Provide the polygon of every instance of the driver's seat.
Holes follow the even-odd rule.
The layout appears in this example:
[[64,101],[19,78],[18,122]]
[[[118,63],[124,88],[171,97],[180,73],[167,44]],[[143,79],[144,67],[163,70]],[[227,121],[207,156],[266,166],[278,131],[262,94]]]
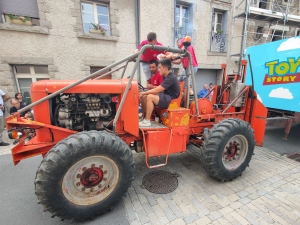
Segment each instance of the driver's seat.
[[184,82],[179,82],[180,88],[180,94],[178,98],[172,100],[169,105],[168,109],[176,109],[180,107],[181,105],[182,98],[183,94]]

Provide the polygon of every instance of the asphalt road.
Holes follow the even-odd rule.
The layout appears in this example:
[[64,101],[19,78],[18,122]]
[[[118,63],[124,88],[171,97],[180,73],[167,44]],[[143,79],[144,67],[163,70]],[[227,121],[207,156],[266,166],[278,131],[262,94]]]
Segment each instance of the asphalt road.
[[[51,214],[48,212],[43,212],[43,206],[37,204],[37,198],[34,192],[34,180],[36,171],[42,159],[40,156],[34,157],[20,162],[17,166],[13,166],[11,155],[2,155],[0,158],[0,209],[0,224],[5,225],[13,225],[17,224],[32,225],[63,225],[70,224],[69,220],[62,221],[58,218],[51,218]],[[115,208],[100,217],[97,217],[95,220],[82,223],[79,224],[83,225],[113,224],[115,225],[120,224],[125,225],[129,224],[127,220],[123,202],[120,202]],[[77,224],[76,222],[71,224]]]
[[286,154],[288,155],[296,152],[300,153],[300,124],[293,126],[292,127],[290,133],[288,136],[288,140],[283,140],[284,132],[285,128],[275,127],[267,127],[266,129],[264,142],[263,147],[264,147],[271,150],[276,152],[282,155]]

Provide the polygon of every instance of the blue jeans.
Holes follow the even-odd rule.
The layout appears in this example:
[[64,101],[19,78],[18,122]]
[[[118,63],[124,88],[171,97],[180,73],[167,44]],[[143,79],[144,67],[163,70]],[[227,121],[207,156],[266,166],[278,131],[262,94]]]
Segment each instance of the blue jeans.
[[[186,90],[188,81],[187,79],[187,75],[186,75],[188,72],[188,68],[184,69],[184,70],[182,74],[178,79],[178,81],[184,81],[184,87]],[[196,66],[193,67],[194,75],[195,75],[198,69],[198,67]]]

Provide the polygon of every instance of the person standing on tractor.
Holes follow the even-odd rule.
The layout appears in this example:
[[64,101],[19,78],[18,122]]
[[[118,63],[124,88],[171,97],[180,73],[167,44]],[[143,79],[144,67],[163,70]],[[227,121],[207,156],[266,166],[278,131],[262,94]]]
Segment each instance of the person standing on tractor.
[[154,88],[145,92],[140,92],[139,96],[142,101],[142,105],[143,115],[144,116],[139,123],[139,127],[147,127],[151,126],[150,118],[155,105],[163,109],[167,109],[172,99],[179,98],[180,91],[180,87],[176,75],[171,72],[171,59],[163,59],[159,61],[159,69],[160,73],[164,78],[163,83],[157,87]]
[[[187,99],[187,95],[188,87],[187,88],[188,79],[187,81],[188,76],[187,76],[189,71],[188,66],[189,68],[189,61],[188,57],[180,58],[182,59],[176,59],[178,58],[178,54],[171,54],[171,56],[169,55],[165,56],[168,58],[172,58],[172,63],[177,64],[183,63],[182,64],[184,70],[182,74],[179,78],[179,81],[183,81],[184,83],[184,99],[183,97],[184,105],[185,105]],[[187,51],[190,52],[192,60],[192,63],[194,74],[195,75],[198,69],[198,64],[194,49],[192,45],[191,44],[188,48],[187,46]],[[185,40],[185,38],[183,38],[177,40],[177,44],[178,48],[183,49],[184,49],[183,43]]]
[[[144,51],[144,52],[141,56],[141,61],[140,59],[147,83],[148,84],[150,84],[151,76],[151,72],[149,66],[149,62],[153,60],[156,61],[157,61],[157,55],[159,55],[162,51],[151,49],[149,48]],[[151,45],[157,45],[162,46],[162,44],[161,43],[157,41],[156,33],[152,32],[149,32],[147,36],[147,40],[142,41],[139,45],[137,49],[135,49],[134,53],[138,52],[143,46],[148,44]]]
[[152,89],[162,84],[163,80],[163,76],[160,73],[158,69],[158,62],[154,60],[153,60],[149,62],[149,65],[150,71],[152,75],[150,81],[150,83],[147,83],[147,89]]

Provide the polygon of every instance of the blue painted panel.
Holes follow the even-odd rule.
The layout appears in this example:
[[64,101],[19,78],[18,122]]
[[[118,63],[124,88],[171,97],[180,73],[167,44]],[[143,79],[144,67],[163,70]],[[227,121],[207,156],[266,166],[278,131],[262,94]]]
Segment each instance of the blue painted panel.
[[[248,59],[248,54],[250,54],[254,79],[255,90],[258,94],[258,98],[266,107],[285,110],[300,112],[300,36],[259,45],[250,47],[246,49],[246,59]],[[251,78],[249,62],[247,68],[246,84],[251,85]]]

